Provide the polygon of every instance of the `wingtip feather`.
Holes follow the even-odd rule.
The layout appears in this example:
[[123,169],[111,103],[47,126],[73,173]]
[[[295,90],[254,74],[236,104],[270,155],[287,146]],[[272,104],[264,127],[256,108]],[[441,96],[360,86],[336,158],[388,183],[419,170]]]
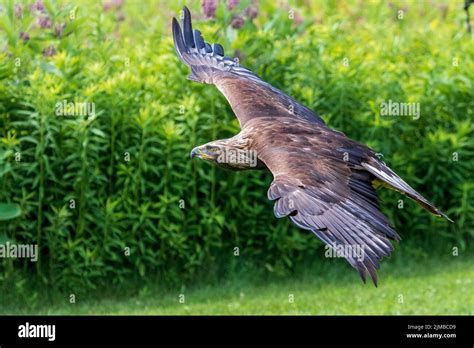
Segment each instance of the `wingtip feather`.
[[183,23],[183,35],[184,41],[188,49],[189,48],[194,48],[195,46],[194,37],[193,33],[192,26],[191,14],[189,10],[185,5],[183,9],[184,14]]
[[180,26],[176,18],[173,17],[172,22],[172,30],[175,49],[180,59],[185,62],[185,61],[183,57],[183,53],[187,52],[186,46],[184,43]]

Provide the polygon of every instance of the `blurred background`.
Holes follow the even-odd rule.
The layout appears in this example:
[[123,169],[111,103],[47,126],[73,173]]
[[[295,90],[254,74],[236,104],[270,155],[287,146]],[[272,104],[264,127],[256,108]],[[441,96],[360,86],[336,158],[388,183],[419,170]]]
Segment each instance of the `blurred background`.
[[[127,0],[85,1],[51,0],[25,1],[1,0],[0,9],[0,244],[38,244],[38,262],[4,257],[0,259],[0,313],[119,314],[474,314],[474,267],[474,176],[474,83],[474,49],[463,1],[339,1],[279,0],[175,1]],[[325,258],[324,245],[312,234],[298,229],[285,219],[276,219],[266,193],[273,176],[262,172],[228,172],[189,158],[189,151],[197,145],[236,134],[240,127],[224,97],[213,87],[185,80],[189,69],[176,58],[171,35],[171,17],[179,17],[183,5],[190,7],[194,24],[208,42],[222,44],[226,53],[270,83],[319,113],[328,125],[373,148],[390,167],[455,221],[454,225],[431,215],[395,191],[379,190],[383,210],[402,237],[391,258],[382,262],[378,289],[361,282],[357,273],[342,259]],[[390,101],[420,104],[420,118],[381,116],[381,104]],[[82,103],[91,107],[85,115],[73,107]]]

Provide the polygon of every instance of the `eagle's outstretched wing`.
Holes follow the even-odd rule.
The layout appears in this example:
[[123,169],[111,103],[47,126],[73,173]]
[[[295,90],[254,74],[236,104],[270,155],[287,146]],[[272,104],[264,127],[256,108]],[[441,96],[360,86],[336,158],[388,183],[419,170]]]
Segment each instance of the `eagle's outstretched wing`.
[[287,216],[299,227],[311,231],[348,261],[357,270],[364,281],[367,275],[377,284],[376,270],[379,266],[379,259],[390,254],[393,249],[390,240],[399,240],[400,238],[381,211],[378,202],[377,194],[373,186],[374,181],[381,181],[390,187],[407,195],[428,211],[451,221],[448,217],[412,188],[389,168],[377,159],[374,151],[369,148],[325,127],[315,128],[306,122],[287,118],[267,126],[264,119],[254,120],[249,125],[259,130],[255,138],[259,158],[273,174],[274,178],[268,192],[268,198],[275,201],[274,212],[277,217]]
[[[368,274],[376,286],[377,282],[376,270],[379,266],[379,259],[390,255],[393,248],[389,240],[400,240],[399,236],[390,226],[388,220],[380,210],[376,193],[372,183],[376,178],[361,165],[371,154],[371,150],[364,146],[332,133],[315,135],[304,132],[304,126],[299,125],[302,133],[295,136],[293,141],[287,141],[284,146],[264,147],[258,156],[272,172],[274,179],[268,191],[268,199],[275,200],[274,211],[276,217],[288,216],[298,227],[312,232],[351,264],[357,270],[364,282]],[[333,146],[328,146],[325,142],[330,137]]]
[[189,79],[199,82],[213,84],[224,94],[230,104],[242,127],[251,118],[271,115],[275,117],[293,115],[304,120],[324,125],[323,120],[312,111],[281,91],[267,83],[249,70],[241,66],[234,60],[225,56],[222,46],[218,44],[211,45],[203,40],[200,31],[192,29],[190,10],[184,7],[184,16],[182,24],[182,30],[177,20],[173,18],[172,25],[173,35],[176,51],[182,61],[191,67],[192,72]]

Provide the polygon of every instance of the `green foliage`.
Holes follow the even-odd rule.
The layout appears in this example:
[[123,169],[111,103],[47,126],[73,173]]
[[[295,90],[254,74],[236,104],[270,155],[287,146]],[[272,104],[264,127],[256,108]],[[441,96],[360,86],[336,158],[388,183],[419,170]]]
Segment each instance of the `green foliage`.
[[[105,11],[100,3],[89,1],[74,5],[65,1],[44,1],[52,22],[51,29],[35,26],[38,15],[24,4],[21,18],[15,16],[14,3],[9,0],[0,16],[0,201],[19,205],[22,216],[0,223],[8,239],[21,243],[38,243],[41,255],[37,263],[1,260],[2,279],[20,269],[59,289],[72,288],[78,291],[157,275],[162,284],[177,284],[247,267],[283,274],[305,257],[322,255],[322,244],[311,234],[297,229],[286,219],[276,220],[266,194],[272,175],[259,172],[230,173],[189,159],[188,153],[194,146],[238,133],[238,124],[225,100],[215,88],[186,81],[188,70],[176,57],[170,35],[171,16],[177,15],[181,4],[130,1],[121,8]],[[395,192],[381,192],[384,210],[404,239],[404,246],[428,253],[433,245],[463,248],[474,235],[473,154],[474,46],[464,27],[464,15],[454,3],[433,5],[415,1],[388,5],[382,2],[311,2],[293,1],[285,9],[268,0],[259,4],[259,17],[237,30],[229,25],[233,14],[244,12],[250,1],[242,1],[232,14],[220,2],[216,19],[203,21],[198,4],[190,7],[206,40],[221,42],[229,55],[240,49],[241,63],[322,115],[329,125],[381,152],[386,163],[457,222],[453,226],[432,216]],[[421,118],[380,116],[380,103],[388,100],[421,103]],[[95,103],[95,116],[58,116],[56,112],[62,101]],[[59,35],[54,30],[65,23],[64,31]],[[404,18],[397,19],[398,10],[404,8]],[[233,252],[236,246],[240,250],[239,262]],[[19,36],[21,31],[29,35],[27,42]],[[398,209],[399,200],[404,198],[404,209]],[[55,54],[47,55],[48,47],[54,47]]]
[[21,215],[21,210],[18,205],[14,204],[0,203],[0,221],[13,219]]

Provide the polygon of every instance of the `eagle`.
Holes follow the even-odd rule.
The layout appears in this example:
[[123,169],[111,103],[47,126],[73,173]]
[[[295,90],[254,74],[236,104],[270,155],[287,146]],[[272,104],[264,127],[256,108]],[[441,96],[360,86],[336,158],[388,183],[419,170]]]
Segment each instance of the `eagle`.
[[274,215],[278,218],[287,217],[299,228],[310,231],[323,241],[331,251],[343,251],[341,255],[357,270],[364,283],[369,276],[376,287],[380,259],[389,256],[393,250],[391,240],[399,241],[400,237],[381,211],[375,188],[382,185],[398,191],[412,199],[429,212],[453,222],[452,220],[411,187],[378,158],[376,151],[328,127],[319,115],[268,83],[230,57],[224,55],[223,47],[219,43],[210,44],[205,42],[199,30],[193,30],[190,11],[184,6],[181,27],[176,18],[172,18],[172,31],[175,49],[180,60],[191,68],[190,80],[201,83],[214,85],[226,98],[239,122],[241,132],[227,139],[216,140],[193,148],[189,156],[211,162],[220,167],[232,170],[269,170],[274,177],[267,194],[269,199],[274,201]]

